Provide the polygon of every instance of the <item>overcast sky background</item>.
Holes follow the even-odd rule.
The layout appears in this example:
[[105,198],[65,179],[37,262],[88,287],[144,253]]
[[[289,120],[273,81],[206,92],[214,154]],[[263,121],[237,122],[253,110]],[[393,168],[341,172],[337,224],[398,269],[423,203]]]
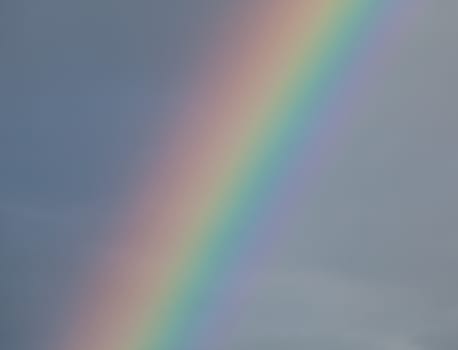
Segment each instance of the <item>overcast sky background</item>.
[[[81,275],[107,234],[105,228],[132,179],[131,172],[147,144],[154,156],[155,135],[160,134],[166,108],[180,92],[190,71],[211,40],[215,26],[239,1],[209,0],[3,0],[0,7],[0,348],[11,350],[47,350],[46,343],[56,326]],[[254,280],[240,293],[246,302],[245,315],[220,347],[225,350],[305,350],[458,350],[458,136],[458,3],[454,0],[421,1],[424,15],[411,24],[402,42],[380,68],[385,79],[379,84],[372,84],[367,99],[358,109],[358,125],[333,158],[332,170],[321,176],[304,211],[303,230],[283,241],[270,260],[256,271]]]

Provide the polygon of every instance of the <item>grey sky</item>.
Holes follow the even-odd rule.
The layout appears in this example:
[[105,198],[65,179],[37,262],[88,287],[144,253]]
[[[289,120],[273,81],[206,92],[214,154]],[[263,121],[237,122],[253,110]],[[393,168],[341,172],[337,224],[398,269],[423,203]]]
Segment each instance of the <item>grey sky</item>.
[[[240,291],[245,307],[240,323],[222,341],[221,350],[303,350],[447,350],[458,349],[458,253],[458,185],[458,65],[458,3],[454,0],[424,1],[424,15],[413,24],[406,37],[381,67],[384,81],[371,87],[367,101],[358,108],[357,126],[333,158],[332,170],[323,175],[304,209],[303,231],[284,239],[267,264],[257,268],[252,282]],[[195,63],[213,33],[212,28],[235,2],[220,0],[79,0],[4,0],[0,5],[0,286],[0,348],[11,350],[48,350],[45,344],[82,272],[91,259],[116,203],[131,180],[129,172],[140,155],[145,141],[155,145],[150,131],[160,134],[163,112],[187,80],[185,73]]]

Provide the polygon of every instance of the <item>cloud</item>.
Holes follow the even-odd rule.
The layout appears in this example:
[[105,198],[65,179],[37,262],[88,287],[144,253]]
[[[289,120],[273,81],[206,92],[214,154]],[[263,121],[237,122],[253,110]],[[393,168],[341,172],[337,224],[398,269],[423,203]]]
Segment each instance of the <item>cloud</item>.
[[430,310],[430,301],[416,294],[415,289],[384,286],[346,278],[334,273],[301,269],[296,266],[296,270],[291,269],[277,270],[270,268],[253,273],[254,280],[241,299],[240,316],[229,341],[227,349],[244,348],[242,344],[251,344],[254,349],[260,349],[265,345],[267,349],[275,348],[275,344],[290,349],[301,349],[309,346],[316,349],[329,349],[420,350],[415,338],[418,331],[423,329],[425,320]]

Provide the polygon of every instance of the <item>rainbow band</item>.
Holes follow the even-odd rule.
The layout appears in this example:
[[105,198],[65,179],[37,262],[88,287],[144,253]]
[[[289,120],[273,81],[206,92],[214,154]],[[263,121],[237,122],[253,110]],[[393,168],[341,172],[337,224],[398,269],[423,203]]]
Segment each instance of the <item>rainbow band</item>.
[[[282,89],[281,78],[274,86],[280,90],[273,93],[270,107],[264,102],[260,113],[254,125],[265,131],[250,130],[250,144],[241,154],[242,158],[238,161],[239,169],[231,178],[211,215],[197,231],[203,233],[204,237],[199,241],[189,241],[189,257],[184,256],[183,263],[188,262],[187,268],[180,271],[185,274],[171,290],[177,294],[171,296],[171,305],[164,313],[167,317],[161,321],[158,342],[154,339],[143,349],[184,349],[192,337],[192,331],[196,327],[190,327],[199,313],[196,309],[204,308],[207,303],[209,283],[215,285],[218,276],[225,276],[225,268],[231,260],[232,254],[238,250],[233,248],[248,239],[242,235],[247,233],[244,227],[262,201],[263,195],[274,182],[277,166],[283,162],[295,143],[306,135],[310,126],[323,99],[327,100],[329,90],[345,65],[354,48],[362,38],[358,35],[362,28],[367,29],[366,23],[378,16],[383,8],[378,1],[357,0],[344,2],[329,1],[315,7],[317,17],[313,19],[313,30],[308,36],[304,34],[310,23],[299,32],[305,40],[305,47],[298,46],[295,37],[291,55],[292,61],[287,66],[289,70],[284,72],[285,82]],[[183,336],[188,331],[188,337]]]
[[271,0],[262,2],[225,46],[232,52],[224,51],[214,57],[207,74],[194,88],[183,105],[182,125],[168,134],[170,142],[162,159],[155,164],[149,176],[151,180],[126,221],[122,237],[94,278],[93,285],[69,338],[65,340],[64,350],[178,350],[196,347],[199,325],[204,321],[203,312],[210,304],[205,300],[215,297],[214,287],[221,281],[239,246],[248,239],[246,227],[254,220],[270,187],[274,184],[296,143],[309,134],[320,115],[320,109],[332,93],[332,88],[346,67],[352,54],[377,17],[384,11],[380,0]]

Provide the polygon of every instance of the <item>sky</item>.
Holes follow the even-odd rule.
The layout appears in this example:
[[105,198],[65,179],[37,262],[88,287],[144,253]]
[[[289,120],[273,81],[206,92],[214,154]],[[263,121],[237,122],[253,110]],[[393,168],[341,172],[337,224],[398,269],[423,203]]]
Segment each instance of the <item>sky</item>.
[[[161,131],[168,108],[180,95],[193,68],[208,49],[217,25],[240,2],[219,0],[5,0],[0,3],[0,346],[10,350],[48,350],[46,345],[62,318],[83,277],[107,236],[118,205],[135,178],[135,170],[146,151],[151,158],[159,148]],[[458,3],[453,0],[425,1],[420,16],[412,22],[379,65],[383,81],[372,85],[355,113],[356,126],[347,134],[305,202],[300,230],[282,240],[267,261],[253,268],[252,278],[237,292],[246,307],[237,324],[221,343],[221,350],[296,350],[308,348],[318,350],[453,350],[458,348],[458,252],[458,185],[458,65]]]

